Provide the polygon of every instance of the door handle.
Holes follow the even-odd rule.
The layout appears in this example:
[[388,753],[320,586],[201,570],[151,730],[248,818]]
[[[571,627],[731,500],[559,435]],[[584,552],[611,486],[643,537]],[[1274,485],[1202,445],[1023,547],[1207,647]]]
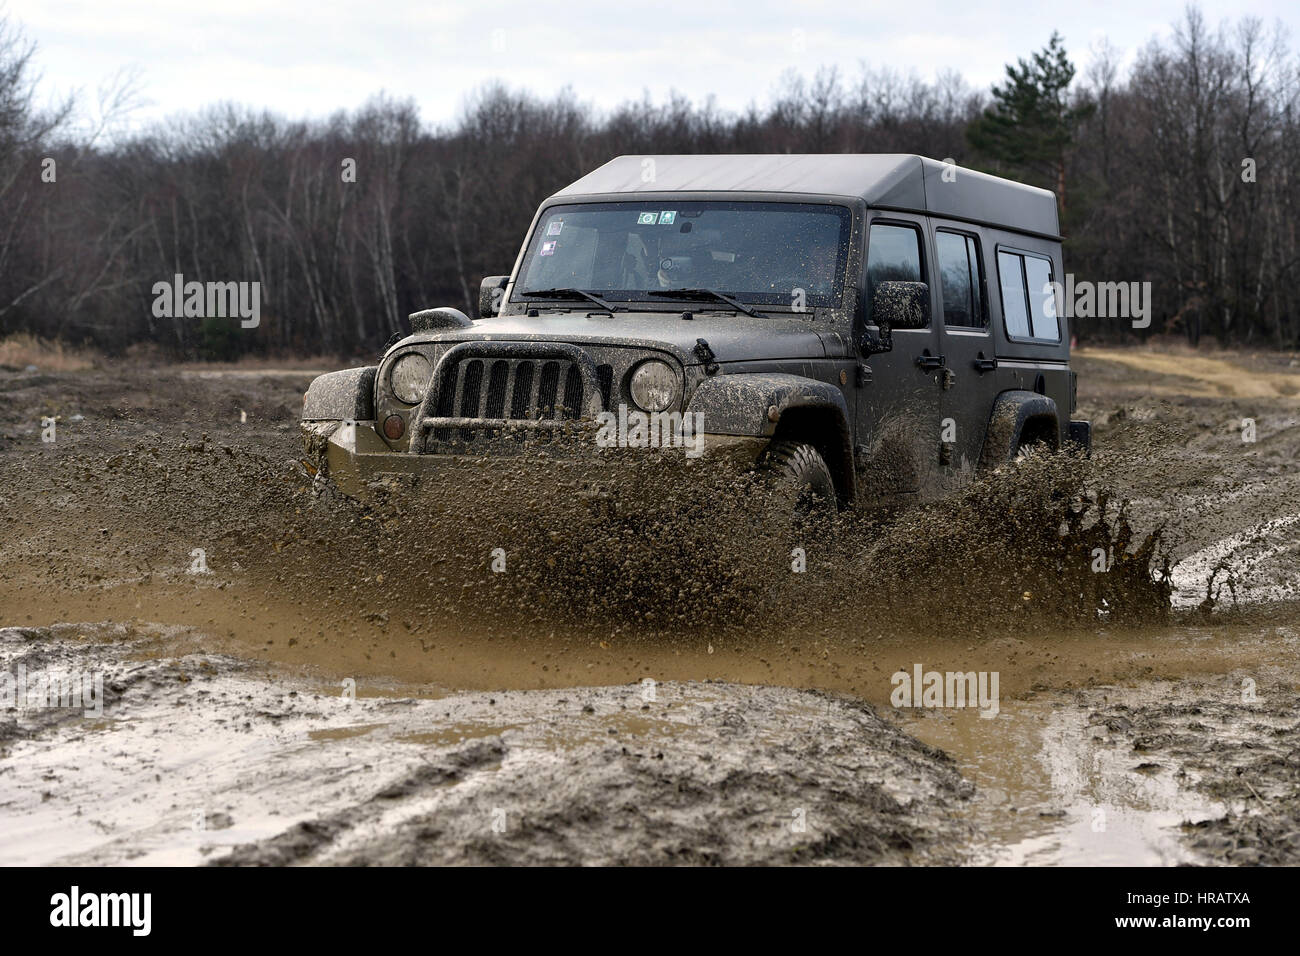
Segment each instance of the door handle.
[[931,371],[939,369],[945,366],[945,358],[941,355],[932,355],[927,348],[922,355],[916,357],[915,364],[924,371]]
[[981,351],[973,362],[973,367],[981,373],[996,370],[998,367],[998,362],[996,358],[985,358],[984,353]]

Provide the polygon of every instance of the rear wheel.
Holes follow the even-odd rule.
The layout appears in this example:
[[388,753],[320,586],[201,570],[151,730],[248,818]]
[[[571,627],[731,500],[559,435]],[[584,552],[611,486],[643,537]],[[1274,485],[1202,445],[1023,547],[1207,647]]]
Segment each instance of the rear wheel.
[[1018,465],[1028,459],[1055,451],[1056,443],[1054,435],[1055,423],[1048,425],[1038,421],[1032,421],[1026,425],[1018,437],[1016,448],[1011,457],[1011,462]]
[[1049,445],[1045,442],[1039,441],[1021,441],[1018,446],[1011,460],[1013,464],[1018,465],[1029,459],[1042,454],[1051,450]]

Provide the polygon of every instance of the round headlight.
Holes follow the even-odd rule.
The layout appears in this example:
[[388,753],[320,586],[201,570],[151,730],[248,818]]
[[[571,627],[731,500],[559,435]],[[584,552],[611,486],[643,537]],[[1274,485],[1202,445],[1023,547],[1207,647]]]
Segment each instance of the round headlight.
[[401,401],[408,404],[417,404],[422,400],[431,376],[431,367],[427,358],[419,353],[408,353],[400,358],[394,365],[390,376],[391,386],[396,397]]
[[680,397],[680,388],[678,376],[674,369],[666,363],[658,360],[648,360],[638,366],[631,377],[629,388],[632,400],[642,410],[648,412],[662,412],[676,405]]

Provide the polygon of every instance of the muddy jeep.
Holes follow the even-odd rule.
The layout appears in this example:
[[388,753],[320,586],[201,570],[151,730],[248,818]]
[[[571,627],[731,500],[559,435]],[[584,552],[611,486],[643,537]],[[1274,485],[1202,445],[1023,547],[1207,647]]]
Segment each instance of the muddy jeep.
[[508,457],[528,448],[597,457],[605,446],[644,447],[654,453],[719,458],[781,477],[802,503],[862,504],[941,494],[1035,445],[1089,444],[1089,423],[1069,420],[1076,403],[1066,320],[1057,314],[1051,284],[1063,279],[1056,201],[1052,193],[913,155],[619,156],[544,201],[510,275],[483,279],[476,321],[450,307],[411,314],[411,334],[390,344],[378,364],[317,377],[305,395],[302,419],[311,465],[350,494],[361,494],[378,479],[436,471],[458,458]]

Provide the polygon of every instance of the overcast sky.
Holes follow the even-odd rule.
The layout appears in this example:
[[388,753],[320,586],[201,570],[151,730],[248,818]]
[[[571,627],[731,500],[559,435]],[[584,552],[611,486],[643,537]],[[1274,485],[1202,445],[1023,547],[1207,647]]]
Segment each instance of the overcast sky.
[[[957,69],[973,86],[986,87],[1002,77],[1004,64],[1040,48],[1057,28],[1082,73],[1092,45],[1106,36],[1130,63],[1134,52],[1154,36],[1167,37],[1184,10],[1183,0],[1104,0],[1056,5],[1038,0],[865,2],[861,0],[751,0],[741,3],[595,0],[416,2],[374,0],[6,0],[0,6],[39,46],[36,62],[45,96],[81,89],[91,100],[97,87],[122,68],[138,68],[147,105],[135,113],[139,122],[229,99],[295,116],[323,116],[336,109],[355,107],[379,90],[416,101],[427,123],[454,119],[467,93],[494,78],[547,96],[569,85],[581,100],[608,107],[647,91],[656,101],[675,89],[698,101],[712,93],[727,110],[766,100],[782,73],[793,67],[810,75],[820,66],[837,65],[851,80],[864,62],[932,79],[943,69]],[[1298,0],[1204,0],[1200,6],[1211,26],[1249,13],[1270,24],[1279,20],[1297,37],[1300,16]]]

